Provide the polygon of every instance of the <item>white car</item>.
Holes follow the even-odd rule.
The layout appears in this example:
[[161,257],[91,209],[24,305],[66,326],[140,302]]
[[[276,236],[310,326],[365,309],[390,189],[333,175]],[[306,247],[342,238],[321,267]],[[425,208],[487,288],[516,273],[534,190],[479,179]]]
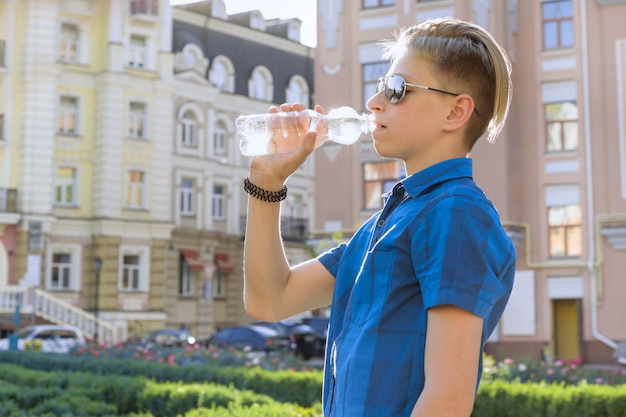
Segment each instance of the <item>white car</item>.
[[[74,326],[56,325],[36,325],[23,328],[17,331],[18,339],[18,350],[22,350],[27,349],[53,353],[67,353],[73,348],[80,345],[85,345],[85,339],[81,330]],[[9,338],[0,339],[0,351],[9,350]]]

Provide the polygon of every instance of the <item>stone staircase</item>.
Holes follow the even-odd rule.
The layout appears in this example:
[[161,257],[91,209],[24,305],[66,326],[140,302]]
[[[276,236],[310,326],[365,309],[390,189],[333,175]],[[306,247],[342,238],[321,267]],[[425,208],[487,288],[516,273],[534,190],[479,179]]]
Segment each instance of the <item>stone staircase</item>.
[[26,315],[33,314],[38,317],[56,324],[74,326],[79,328],[87,338],[94,338],[97,329],[99,342],[108,345],[112,345],[122,342],[125,338],[126,329],[97,318],[92,314],[78,308],[38,288],[22,286],[0,286],[0,315],[14,314],[19,304],[20,315]]

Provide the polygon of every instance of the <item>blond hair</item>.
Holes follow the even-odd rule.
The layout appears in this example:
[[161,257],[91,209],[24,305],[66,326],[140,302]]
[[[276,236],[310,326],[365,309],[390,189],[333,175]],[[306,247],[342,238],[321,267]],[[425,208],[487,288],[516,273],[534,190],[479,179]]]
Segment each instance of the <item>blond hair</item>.
[[430,19],[406,28],[392,41],[384,43],[383,57],[393,62],[399,55],[407,51],[428,60],[434,65],[435,73],[445,85],[441,87],[460,94],[465,92],[472,97],[476,109],[480,115],[473,115],[468,124],[468,144],[471,149],[478,139],[487,131],[487,141],[493,143],[500,134],[507,117],[512,95],[511,64],[506,53],[498,44],[489,32],[475,24],[451,18]]

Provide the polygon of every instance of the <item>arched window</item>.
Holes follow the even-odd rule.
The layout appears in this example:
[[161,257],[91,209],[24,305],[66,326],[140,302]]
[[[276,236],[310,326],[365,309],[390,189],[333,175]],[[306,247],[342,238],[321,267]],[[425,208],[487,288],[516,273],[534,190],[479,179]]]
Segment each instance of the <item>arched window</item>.
[[309,104],[309,90],[308,85],[306,81],[302,76],[298,75],[294,75],[290,80],[288,86],[286,90],[286,101],[290,103],[299,102],[305,104],[308,108]]
[[182,118],[181,125],[182,129],[181,140],[183,146],[188,147],[195,147],[197,144],[197,120],[195,115],[192,111],[188,110],[184,113]]
[[205,134],[205,121],[202,110],[195,102],[190,101],[181,105],[176,112],[176,117],[175,121],[176,127],[175,148],[175,152],[179,154],[200,156],[204,144],[200,142]]
[[219,156],[223,156],[227,155],[228,150],[227,143],[227,139],[228,133],[227,129],[225,125],[222,121],[218,121],[215,125],[213,137],[213,149],[214,155]]
[[268,69],[260,65],[259,67],[255,68],[249,80],[249,97],[254,99],[266,101],[272,101],[273,97],[273,82],[271,74]]
[[230,93],[234,92],[234,68],[231,61],[224,56],[218,56],[213,59],[213,62],[209,73],[209,81],[219,89],[219,90]]

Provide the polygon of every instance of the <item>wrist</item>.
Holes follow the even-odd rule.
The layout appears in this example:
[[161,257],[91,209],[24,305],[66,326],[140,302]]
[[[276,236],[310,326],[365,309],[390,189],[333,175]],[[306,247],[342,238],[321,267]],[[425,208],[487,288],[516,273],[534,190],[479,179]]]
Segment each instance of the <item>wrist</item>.
[[286,198],[287,194],[287,188],[284,184],[279,190],[267,189],[263,188],[252,182],[248,176],[243,181],[244,189],[249,195],[258,199],[265,202],[269,202],[273,203],[282,201]]

